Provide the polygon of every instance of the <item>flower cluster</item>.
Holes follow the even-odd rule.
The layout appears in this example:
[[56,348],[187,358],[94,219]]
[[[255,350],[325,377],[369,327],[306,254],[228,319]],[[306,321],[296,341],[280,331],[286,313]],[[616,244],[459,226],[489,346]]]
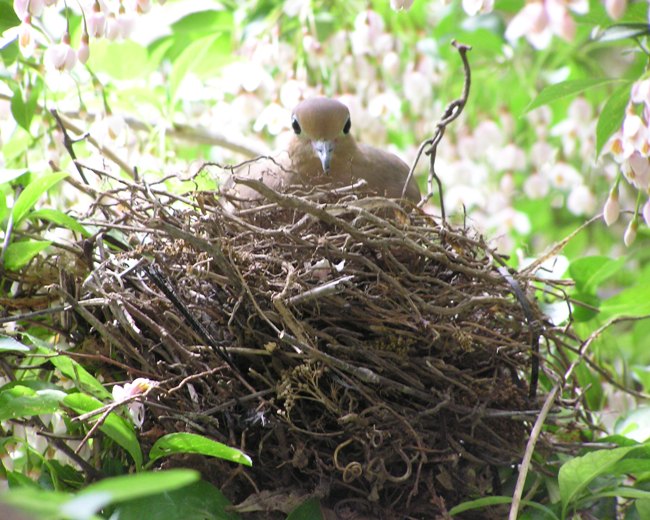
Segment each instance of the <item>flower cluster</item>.
[[[584,15],[589,12],[589,0],[533,0],[526,3],[524,7],[513,17],[508,26],[505,35],[508,40],[513,41],[525,37],[531,45],[537,49],[544,49],[548,47],[553,37],[557,36],[567,41],[571,41],[575,38],[576,24],[572,14]],[[627,0],[605,0],[605,6],[610,18],[617,19],[622,16],[627,6]],[[464,0],[463,5],[467,2],[475,3],[483,0]]]
[[610,155],[618,165],[619,170],[604,207],[604,219],[608,226],[617,221],[620,215],[619,186],[622,176],[638,193],[634,214],[627,227],[624,237],[625,244],[629,246],[635,239],[639,223],[640,213],[646,223],[650,227],[650,198],[647,198],[641,209],[641,203],[644,197],[649,197],[650,191],[650,77],[634,83],[631,89],[629,101],[621,128],[611,137],[603,152]]
[[44,62],[50,70],[71,71],[78,62],[85,65],[90,55],[89,44],[91,38],[106,38],[112,40],[129,38],[134,30],[136,16],[148,12],[151,8],[151,0],[132,0],[128,2],[113,0],[85,0],[79,4],[83,21],[83,29],[78,48],[72,47],[70,32],[67,26],[58,43],[48,41],[44,35],[49,33],[33,26],[34,20],[41,18],[46,14],[46,8],[53,8],[52,12],[58,12],[59,0],[14,0],[14,11],[22,22],[15,32],[22,54],[26,57],[31,57],[39,44],[45,47]]

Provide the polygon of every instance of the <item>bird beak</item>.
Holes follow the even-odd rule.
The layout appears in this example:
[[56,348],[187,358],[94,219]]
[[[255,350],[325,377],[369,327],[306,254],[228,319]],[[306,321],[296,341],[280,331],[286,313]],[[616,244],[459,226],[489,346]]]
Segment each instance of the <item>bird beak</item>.
[[324,141],[320,140],[318,141],[313,141],[312,144],[313,148],[321,163],[325,174],[329,174],[330,169],[330,165],[332,153],[334,149],[334,141]]

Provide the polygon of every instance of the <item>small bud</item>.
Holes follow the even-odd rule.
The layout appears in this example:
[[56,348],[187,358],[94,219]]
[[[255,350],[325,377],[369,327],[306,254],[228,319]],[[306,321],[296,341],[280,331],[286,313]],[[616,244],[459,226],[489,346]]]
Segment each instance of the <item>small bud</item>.
[[392,9],[396,11],[404,10],[408,10],[411,6],[412,5],[414,0],[390,0],[390,4]]
[[610,226],[618,220],[620,213],[620,208],[618,192],[617,188],[613,188],[610,192],[607,200],[604,206],[604,219],[607,226]]
[[94,38],[100,38],[104,36],[106,29],[106,18],[105,13],[101,10],[101,6],[98,2],[94,2],[91,14],[87,17],[88,30]]
[[143,14],[149,12],[151,9],[151,1],[149,0],[137,0],[137,2],[136,9],[139,14]]
[[625,232],[624,237],[624,242],[627,247],[632,245],[636,238],[638,226],[638,221],[636,215],[629,224]]
[[617,20],[622,17],[626,9],[627,5],[627,0],[605,0],[605,4],[606,10],[608,14],[612,19]]
[[81,42],[80,46],[77,52],[77,56],[80,63],[84,64],[88,61],[89,57],[89,34],[84,32],[82,35]]
[[44,0],[29,0],[28,5],[28,10],[31,15],[35,17],[40,17],[43,13],[45,5]]

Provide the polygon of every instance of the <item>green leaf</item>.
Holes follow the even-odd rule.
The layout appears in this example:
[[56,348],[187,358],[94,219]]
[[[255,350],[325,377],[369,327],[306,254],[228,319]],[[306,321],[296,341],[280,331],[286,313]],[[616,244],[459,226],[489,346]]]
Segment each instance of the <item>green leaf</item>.
[[115,79],[122,80],[131,80],[135,78],[141,77],[150,72],[153,66],[149,61],[149,57],[146,48],[130,39],[122,42],[113,42],[106,39],[100,39],[92,38],[90,46],[90,54],[94,71],[107,74]]
[[[571,298],[576,301],[572,304],[572,317],[575,322],[585,322],[590,320],[597,316],[601,302],[600,298],[592,294],[578,292],[574,292],[571,296]],[[579,304],[584,302],[585,306]]]
[[[613,489],[597,493],[591,496],[595,497],[618,497],[632,499],[650,499],[650,491],[635,488],[627,487],[618,487]],[[647,467],[647,461],[646,464]]]
[[58,410],[61,402],[64,398],[66,394],[61,391],[50,389],[36,391],[23,385],[15,385],[9,388],[6,388],[0,391],[0,421],[22,417],[28,417],[45,413],[52,413]]
[[58,210],[52,209],[41,209],[29,213],[28,218],[31,219],[40,219],[47,220],[62,227],[64,227],[80,234],[86,237],[91,236],[91,233],[87,231],[85,227],[78,223],[75,219],[64,213]]
[[6,30],[12,27],[20,25],[20,20],[15,13],[12,0],[0,0],[0,35]]
[[24,91],[17,85],[12,89],[13,95],[10,104],[12,115],[17,123],[28,132],[30,132],[31,123],[35,114],[36,108],[41,91],[43,83],[39,80],[26,91]]
[[221,492],[218,488],[204,481],[200,481],[177,490],[130,501],[118,506],[116,513],[120,520],[175,520],[179,519],[188,520],[238,520],[240,516],[225,509],[232,504]]
[[635,501],[635,507],[638,513],[639,518],[644,519],[650,518],[650,499],[640,499]]
[[11,337],[0,335],[0,352],[11,352],[9,351],[18,352],[26,352],[30,351],[30,348],[22,343]]
[[615,260],[605,256],[589,256],[572,261],[569,268],[569,273],[576,285],[576,289],[583,293],[591,294],[595,294],[597,289],[608,279],[619,271],[625,263],[627,258],[623,257]]
[[52,172],[52,173],[37,175],[25,188],[20,194],[14,205],[13,210],[14,225],[18,225],[28,212],[47,191],[69,175],[67,172]]
[[190,44],[180,55],[175,61],[169,79],[168,85],[170,98],[172,101],[172,105],[175,104],[178,90],[183,80],[188,73],[192,71],[193,67],[201,61],[207,51],[220,36],[220,32],[199,39]]
[[[497,505],[508,504],[512,502],[512,497],[504,496],[492,496],[464,502],[454,507],[448,513],[453,516],[457,515],[463,512]],[[559,520],[552,510],[538,503],[525,500],[521,500],[523,505],[534,508],[546,514],[540,518],[546,519]]]
[[81,391],[99,399],[112,399],[112,394],[92,375],[79,363],[68,356],[64,355],[60,355],[49,358],[50,362],[61,371],[61,373],[74,382],[77,388]]
[[621,23],[612,25],[600,31],[596,39],[602,42],[618,41],[623,39],[636,38],[650,34],[650,26],[646,23]]
[[20,52],[17,38],[13,39],[10,43],[6,44],[1,37],[0,39],[0,58],[4,64],[7,68],[11,65],[15,63],[20,55]]
[[614,465],[636,447],[624,447],[610,450],[601,450],[592,452],[580,457],[575,457],[564,464],[560,469],[558,476],[562,505],[563,517],[565,517],[570,504],[577,501],[582,493],[594,479],[609,472]]
[[19,86],[15,86],[12,90],[13,94],[10,103],[10,107],[13,118],[18,124],[28,132],[30,131],[29,125],[31,121],[31,117],[27,112],[27,104],[23,98],[22,92]]
[[598,439],[595,442],[606,444],[615,444],[620,447],[625,447],[629,446],[638,447],[639,443],[636,441],[625,436],[617,434],[613,434]]
[[324,516],[318,499],[313,498],[305,501],[288,515],[286,520],[324,520]]
[[231,31],[235,23],[234,18],[234,13],[230,10],[220,9],[212,9],[208,10],[203,10],[186,15],[171,25],[172,32],[177,36],[181,34],[187,34],[194,36],[201,34],[205,35],[211,33]]
[[1,498],[2,502],[29,513],[33,515],[38,515],[38,518],[59,518],[59,507],[66,502],[70,498],[71,494],[54,491],[48,491],[35,487],[20,487],[16,488],[11,488],[7,491],[2,493]]
[[[133,426],[124,419],[114,413],[110,413],[99,428],[101,431],[123,448],[131,455],[138,469],[142,468],[143,458],[140,446]],[[75,393],[65,397],[63,404],[81,415],[98,409],[102,407],[103,403],[96,399],[88,395],[80,393]],[[99,417],[99,415],[90,420],[95,422]]]
[[581,93],[589,89],[601,86],[608,84],[622,81],[621,79],[613,78],[592,78],[586,79],[569,80],[545,87],[535,99],[531,101],[524,111],[525,113],[556,100]]
[[[620,461],[612,467],[610,472],[608,474],[612,476],[626,476],[624,475],[633,476],[636,480],[648,474],[650,470],[650,460],[647,458],[633,458],[630,456]],[[649,496],[645,498],[650,498],[650,495]],[[650,493],[650,491],[645,492]]]
[[601,314],[608,318],[613,318],[623,316],[627,316],[631,317],[638,316],[642,316],[650,314],[650,285],[641,281],[636,285],[626,289],[614,296],[604,301],[601,305]]
[[15,131],[10,135],[8,139],[2,141],[2,152],[7,164],[14,166],[17,164],[25,164],[22,161],[26,152],[33,144],[33,137],[21,127],[17,126]]
[[[136,474],[126,475],[105,479],[88,486],[74,497],[60,507],[60,511],[65,517],[86,518],[96,513],[108,505],[157,494],[170,492],[189,485],[199,480],[200,476],[197,471],[185,469],[175,469],[166,471],[144,472]],[[146,514],[143,518],[150,518]],[[182,516],[178,518],[186,518]]]
[[28,241],[15,242],[8,245],[5,251],[4,266],[7,270],[16,271],[22,268],[28,263],[37,255],[53,243],[50,241],[40,241],[26,240]]
[[626,108],[630,99],[630,82],[626,82],[625,84],[616,89],[606,102],[599,116],[596,131],[597,143],[596,150],[597,155],[601,152],[603,147],[614,133],[621,128],[624,118]]
[[248,466],[253,466],[250,457],[246,455],[239,450],[230,447],[197,434],[185,433],[172,433],[159,438],[153,446],[149,454],[151,462],[163,457],[179,453],[189,453],[200,454],[219,458]]

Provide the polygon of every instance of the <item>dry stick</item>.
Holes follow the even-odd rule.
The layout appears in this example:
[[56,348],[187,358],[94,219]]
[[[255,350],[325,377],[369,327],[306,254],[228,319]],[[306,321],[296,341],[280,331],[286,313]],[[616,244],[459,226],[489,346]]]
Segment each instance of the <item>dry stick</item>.
[[66,127],[58,113],[55,109],[51,109],[50,112],[55,119],[63,135],[63,145],[66,150],[72,159],[78,173],[85,184],[90,185],[82,169],[77,163],[77,158],[73,148],[73,144],[87,138],[89,134],[85,133],[75,140],[71,139],[69,135]]
[[39,418],[38,423],[43,429],[40,431],[36,431],[37,435],[48,438],[54,445],[71,459],[75,461],[86,475],[93,480],[100,480],[104,475],[90,464],[66,443],[65,439],[60,438],[46,430],[41,420]]
[[[89,134],[84,134],[82,130],[69,119],[62,115],[57,113],[57,119],[62,127],[81,135],[83,134],[91,144],[101,152],[105,156],[115,163],[126,173],[132,178],[137,178],[136,171],[132,168],[115,153],[112,149],[101,144],[92,136]],[[74,159],[74,155],[72,155],[73,161]],[[52,114],[56,113],[54,110]]]
[[465,80],[461,97],[451,102],[446,108],[441,119],[436,126],[436,132],[433,137],[422,142],[419,148],[415,159],[410,169],[402,191],[402,198],[404,198],[408,184],[413,176],[416,167],[423,152],[430,156],[430,165],[428,181],[428,192],[426,196],[417,206],[421,207],[433,196],[433,179],[437,182],[442,220],[446,221],[442,184],[435,170],[435,163],[438,145],[442,139],[448,125],[456,119],[462,112],[468,99],[471,83],[471,72],[467,57],[467,53],[472,47],[456,42],[458,41],[454,40],[450,43],[458,50],[463,63]]
[[110,414],[117,408],[125,404],[147,397],[148,395],[158,385],[153,385],[141,394],[135,395],[118,402],[114,402],[92,411],[78,416],[72,419],[74,421],[82,422],[94,416],[101,414],[98,420],[93,425],[84,437],[76,449],[74,451],[77,455],[83,447],[88,441],[104,423]]
[[147,361],[134,349],[127,349],[123,343],[111,333],[103,323],[90,312],[86,309],[71,295],[58,286],[55,290],[68,304],[72,306],[77,313],[92,326],[96,329],[97,332],[117,350],[122,352],[126,350],[142,363],[143,366],[148,366]]
[[562,240],[554,245],[538,259],[519,272],[525,276],[529,276],[540,268],[543,263],[554,256],[556,256],[567,244],[571,240],[579,233],[595,222],[602,218],[602,214],[598,214],[587,221]]
[[626,316],[613,318],[591,334],[581,345],[576,358],[571,364],[565,373],[561,381],[556,384],[548,395],[531,432],[521,464],[519,473],[512,501],[508,520],[517,520],[519,510],[523,493],[525,482],[537,441],[539,437],[546,418],[558,394],[563,388],[577,366],[585,357],[588,349],[592,342],[596,339],[606,330],[613,325],[619,322],[630,321],[637,321],[650,318],[650,314],[645,316],[631,317]]

